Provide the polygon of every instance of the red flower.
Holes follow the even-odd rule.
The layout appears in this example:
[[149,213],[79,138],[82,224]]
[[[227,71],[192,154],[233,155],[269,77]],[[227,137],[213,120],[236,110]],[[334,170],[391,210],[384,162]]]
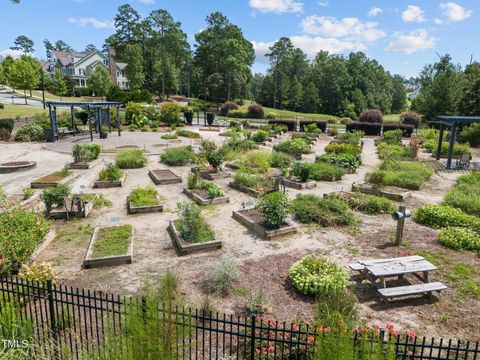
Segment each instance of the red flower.
[[393,330],[394,327],[393,324],[389,323],[387,323],[386,328],[389,330]]
[[415,332],[414,332],[410,330],[406,333],[407,338],[412,339],[416,337],[416,336]]

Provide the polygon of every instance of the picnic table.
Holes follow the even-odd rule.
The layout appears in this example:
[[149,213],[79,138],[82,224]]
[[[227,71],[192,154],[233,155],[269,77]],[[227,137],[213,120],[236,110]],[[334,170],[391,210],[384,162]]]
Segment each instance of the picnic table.
[[[421,256],[409,256],[403,257],[384,259],[377,259],[362,261],[348,265],[352,270],[360,272],[364,278],[370,279],[373,284],[377,285],[377,280],[379,280],[378,290],[380,294],[388,298],[425,293],[429,295],[434,291],[440,291],[447,288],[442,282],[430,282],[429,272],[437,270],[437,267]],[[415,284],[404,286],[400,286],[387,288],[386,279],[390,277],[394,277],[403,278],[406,274],[411,274],[423,282],[420,284]]]

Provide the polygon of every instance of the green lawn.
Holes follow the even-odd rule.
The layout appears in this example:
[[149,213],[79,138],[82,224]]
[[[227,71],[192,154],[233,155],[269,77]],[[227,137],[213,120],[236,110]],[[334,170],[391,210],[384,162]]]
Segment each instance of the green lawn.
[[384,122],[389,123],[393,123],[400,122],[400,114],[387,114],[389,115],[384,115]]
[[43,108],[36,107],[30,106],[20,105],[4,104],[6,108],[0,110],[0,118],[9,118],[14,119],[21,118],[27,116],[32,116],[39,113],[45,112],[48,110],[43,110]]
[[[269,113],[273,113],[279,118],[285,117],[286,118],[293,118],[297,117],[302,118],[302,117],[306,118],[315,119],[324,119],[329,118],[340,119],[339,117],[331,115],[322,114],[308,113],[304,113],[296,112],[288,110],[283,110],[275,109],[267,107],[263,107],[265,115]],[[246,110],[250,104],[248,103],[241,107]]]
[[[88,101],[86,100],[98,101],[102,99],[99,97],[74,97],[64,96],[60,97],[50,93],[47,91],[45,91],[45,97],[46,101],[58,101],[77,102]],[[32,95],[31,99],[40,100],[41,102],[42,98],[42,91],[40,90],[32,90]],[[19,90],[15,90],[15,92],[18,96],[23,97],[24,95],[23,91]],[[29,92],[27,92],[27,99],[30,99]]]

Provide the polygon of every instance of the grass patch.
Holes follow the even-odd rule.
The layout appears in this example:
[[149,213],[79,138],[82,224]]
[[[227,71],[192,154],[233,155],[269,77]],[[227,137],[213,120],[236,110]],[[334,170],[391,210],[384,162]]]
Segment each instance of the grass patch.
[[397,210],[394,202],[383,197],[355,192],[351,193],[335,193],[329,196],[342,199],[346,201],[352,210],[359,211],[369,215],[385,214],[389,214]]
[[69,226],[68,228],[58,229],[56,230],[55,244],[64,246],[69,244],[74,245],[86,244],[90,238],[93,233],[94,229],[91,225],[79,225],[76,227]]
[[105,207],[110,207],[112,206],[112,202],[104,197],[102,194],[82,194],[81,197],[84,201],[93,203],[95,209],[99,209]]
[[48,114],[48,111],[35,107],[18,105],[4,104],[4,109],[0,109],[0,118],[16,119],[28,116],[29,117],[38,114]]
[[128,150],[123,150],[119,152],[116,158],[116,165],[122,169],[141,168],[145,166],[147,162],[144,152],[144,150],[140,149],[126,149]]
[[159,204],[157,197],[158,193],[155,187],[150,185],[144,188],[138,187],[133,190],[130,194],[128,198],[131,204],[135,207],[154,206]]
[[181,147],[176,147],[167,149],[160,157],[160,161],[166,165],[175,166],[183,166],[187,164],[191,161],[195,159],[195,154],[193,151],[191,146],[185,146]]
[[379,170],[366,174],[366,181],[370,183],[382,186],[395,186],[412,190],[418,190],[433,175],[433,171],[421,163],[404,161],[400,162],[384,161]]
[[350,209],[347,202],[341,199],[330,197],[326,197],[322,198],[312,194],[305,195],[300,195],[291,201],[291,209],[293,214],[297,220],[303,223],[317,223],[323,226],[352,226],[356,224],[356,219],[353,213]]
[[480,172],[475,172],[471,174],[462,176],[457,181],[455,188],[449,191],[444,198],[444,203],[449,206],[457,208],[469,214],[480,215]]
[[199,207],[192,203],[187,202],[183,203],[179,203],[178,206],[179,219],[175,220],[175,226],[180,233],[183,240],[189,243],[202,243],[215,240],[213,231],[202,216],[201,216]]
[[199,138],[201,137],[200,134],[192,131],[181,129],[176,131],[176,135],[180,137],[195,138]]
[[401,144],[390,144],[383,142],[377,146],[378,153],[380,159],[406,160],[410,160],[413,159],[413,153],[405,145]]
[[100,171],[99,176],[99,180],[102,181],[117,181],[121,179],[123,175],[123,173],[117,166],[113,164],[109,164],[106,168]]
[[93,248],[92,258],[98,258],[110,256],[116,256],[123,255],[127,253],[130,245],[133,229],[131,225],[123,225],[119,226],[100,228],[97,235]]

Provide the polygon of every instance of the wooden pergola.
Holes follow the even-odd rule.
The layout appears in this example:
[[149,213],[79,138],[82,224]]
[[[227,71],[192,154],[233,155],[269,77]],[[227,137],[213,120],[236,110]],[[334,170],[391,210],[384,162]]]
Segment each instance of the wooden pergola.
[[75,121],[74,108],[79,107],[86,110],[88,115],[88,124],[91,141],[93,141],[92,114],[92,110],[94,110],[96,114],[96,121],[95,132],[100,134],[101,130],[101,126],[106,124],[111,132],[111,127],[110,108],[116,108],[116,121],[118,133],[118,136],[121,136],[120,117],[119,109],[123,104],[119,102],[59,102],[52,101],[44,103],[49,109],[49,115],[51,126],[53,133],[53,141],[58,140],[59,136],[57,117],[57,108],[70,108],[71,114],[71,123],[73,131],[73,135],[75,136]]
[[446,169],[451,169],[453,153],[456,135],[459,125],[468,125],[476,122],[480,122],[480,117],[464,116],[437,116],[433,122],[440,125],[440,131],[437,149],[436,152],[436,161],[440,160],[444,131],[446,127],[450,128],[449,147]]

